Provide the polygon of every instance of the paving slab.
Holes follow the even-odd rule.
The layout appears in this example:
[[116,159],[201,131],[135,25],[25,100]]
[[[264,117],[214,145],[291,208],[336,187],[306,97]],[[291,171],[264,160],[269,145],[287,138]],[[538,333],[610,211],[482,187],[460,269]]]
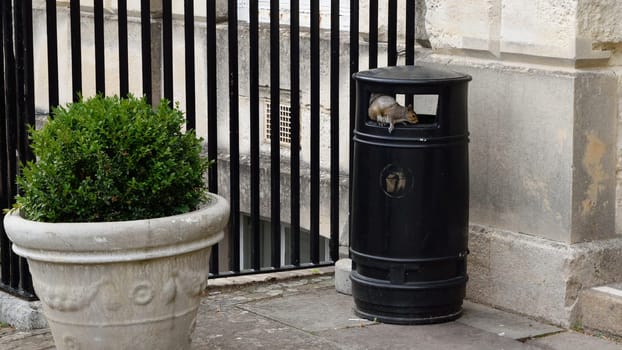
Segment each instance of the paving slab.
[[271,320],[239,308],[235,307],[225,311],[215,311],[209,312],[204,309],[200,311],[197,320],[197,325],[193,336],[192,349],[196,350],[203,349],[242,349],[246,350],[261,349],[282,349],[286,350],[313,349],[337,350],[344,349],[332,341],[308,333],[276,321]]
[[[202,301],[198,314],[192,349],[223,349],[360,350],[369,349],[398,350],[494,350],[622,350],[622,346],[612,341],[575,333],[534,335],[552,330],[525,318],[475,304],[465,303],[465,313],[459,322],[419,326],[403,326],[380,324],[360,319],[353,314],[353,301],[351,297],[335,292],[333,279],[329,276],[318,276],[299,279],[271,281],[267,283],[238,286],[224,284],[224,287],[210,289]],[[55,350],[49,330],[22,332],[14,328],[0,326],[0,350]],[[522,342],[511,338],[526,340]]]
[[409,326],[378,324],[366,326],[326,331],[317,334],[325,338],[332,340],[347,349],[356,350],[378,349],[389,350],[427,350],[431,349],[440,350],[543,350],[535,345],[527,344],[455,322],[443,323],[445,324]]
[[42,329],[27,331],[20,331],[7,327],[5,328],[0,328],[0,350],[56,350],[51,333],[49,329]]
[[283,323],[308,332],[318,332],[328,330],[362,326],[373,324],[373,322],[359,318],[353,312],[354,303],[352,297],[336,293],[333,288],[325,288],[302,294],[292,296],[259,301],[240,305],[243,309]]
[[561,333],[540,338],[532,339],[527,341],[527,344],[535,345],[545,350],[562,350],[575,349],[598,350],[622,350],[622,344],[619,344],[613,341],[570,331]]
[[529,318],[488,307],[483,305],[465,301],[463,304],[463,314],[456,322],[502,336],[518,340],[526,339],[561,332],[563,329],[550,325],[539,322]]
[[[379,324],[358,318],[352,311],[354,304],[352,298],[327,289],[320,289],[310,293],[283,297],[246,303],[238,306],[242,309],[316,335],[330,339],[345,349],[452,349],[505,349],[510,350],[539,349],[535,346],[527,345],[522,343],[479,328],[453,322],[439,325],[425,326],[400,326]],[[532,330],[528,332],[529,327],[526,320],[514,319],[497,310],[473,306],[468,308],[466,320],[484,328],[499,327],[499,323],[512,319],[507,325],[520,324],[521,328],[514,333],[519,335],[537,333]],[[475,322],[475,317],[494,315],[496,320],[488,324],[484,322]]]

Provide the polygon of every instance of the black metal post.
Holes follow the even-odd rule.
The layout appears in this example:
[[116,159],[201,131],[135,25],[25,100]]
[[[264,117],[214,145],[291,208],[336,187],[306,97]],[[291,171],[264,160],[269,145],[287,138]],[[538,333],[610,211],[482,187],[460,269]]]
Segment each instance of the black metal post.
[[259,45],[258,22],[258,0],[250,0],[249,5],[249,58],[250,118],[250,143],[250,170],[251,174],[250,179],[250,190],[251,204],[250,213],[251,217],[250,222],[251,235],[250,250],[250,265],[251,269],[257,271],[261,269],[260,228],[260,131],[259,96]]
[[57,106],[59,102],[58,72],[57,27],[56,5],[56,1],[52,0],[46,0],[46,14],[47,36],[47,43],[48,55],[47,59],[48,65],[48,82],[49,110],[51,116],[52,114],[52,108]]
[[291,33],[290,66],[291,120],[291,144],[290,167],[291,171],[290,178],[290,190],[291,216],[290,223],[291,231],[290,258],[292,266],[300,266],[300,162],[300,60],[300,7],[299,0],[291,0],[290,5],[290,29]]
[[119,53],[119,90],[121,96],[127,96],[129,92],[129,79],[128,56],[128,27],[127,4],[127,0],[118,0],[118,31]]
[[148,103],[152,104],[152,86],[151,73],[152,69],[151,50],[151,17],[150,0],[141,0],[141,47],[142,69],[142,91],[145,98]]
[[185,41],[185,71],[186,93],[186,127],[188,130],[192,129],[196,129],[196,112],[195,89],[195,66],[194,33],[194,0],[184,0],[184,19]]
[[340,41],[339,0],[332,0],[331,5],[331,46],[330,75],[331,79],[330,92],[330,101],[331,121],[330,126],[331,134],[330,151],[330,170],[331,186],[330,191],[331,195],[330,208],[330,259],[335,262],[338,258],[339,236],[339,180],[340,176],[339,165],[339,133],[340,129],[339,116],[339,90],[340,86],[339,71],[340,47]]
[[163,10],[162,19],[162,54],[163,76],[163,92],[164,98],[168,100],[169,105],[173,105],[174,101],[173,86],[173,45],[172,22],[172,0],[163,0],[162,3]]
[[271,266],[277,269],[280,265],[280,171],[280,62],[280,40],[279,15],[279,0],[271,0],[270,5],[270,102],[271,106],[270,113],[271,161],[271,250]]
[[378,0],[370,0],[369,3],[369,61],[369,67],[370,69],[378,67]]
[[[208,129],[207,133],[208,153],[208,159],[217,161],[218,157],[217,150],[218,145],[217,140],[218,135],[217,130],[217,120],[218,116],[217,103],[218,98],[217,91],[217,61],[216,8],[216,1],[207,1],[206,10],[206,29],[207,33],[206,37],[207,55],[207,123]],[[216,161],[208,171],[208,187],[211,193],[218,193],[218,164]],[[210,274],[217,275],[219,271],[219,246],[217,245],[212,248],[210,267]]]
[[[230,252],[239,252],[240,242],[239,236],[240,228],[240,193],[239,180],[240,176],[239,163],[240,154],[239,149],[239,113],[238,50],[238,20],[237,1],[230,0],[228,8],[228,33],[229,55],[229,111],[230,163],[230,193],[231,215],[230,230],[229,234]],[[230,254],[230,270],[235,271],[240,271],[239,259],[235,259],[234,254]]]
[[95,69],[96,89],[97,93],[106,94],[105,73],[105,54],[104,31],[104,13],[103,0],[94,0],[94,26],[95,48]]
[[81,25],[80,0],[70,0],[70,21],[71,43],[71,54],[72,76],[72,98],[75,103],[79,100],[79,95],[82,90],[82,83],[81,46]]
[[319,263],[319,213],[320,203],[319,199],[320,187],[320,113],[320,38],[319,34],[320,24],[319,0],[311,0],[311,37],[310,48],[311,82],[310,86],[311,104],[310,138],[311,142],[310,179],[311,177],[310,192],[310,252],[311,262],[315,264]]

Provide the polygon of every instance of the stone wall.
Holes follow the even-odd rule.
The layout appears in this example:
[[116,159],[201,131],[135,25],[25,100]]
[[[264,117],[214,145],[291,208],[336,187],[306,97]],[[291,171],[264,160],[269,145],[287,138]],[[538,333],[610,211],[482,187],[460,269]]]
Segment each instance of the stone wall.
[[470,248],[468,298],[568,325],[579,319],[578,291],[596,285],[622,281],[622,266],[617,258],[622,241],[620,156],[622,148],[618,128],[620,124],[620,54],[622,30],[618,20],[622,5],[616,0],[545,0],[523,1],[501,0],[425,0],[425,30],[431,49],[421,53],[419,62],[461,71],[471,74],[469,113],[471,138],[471,223]]

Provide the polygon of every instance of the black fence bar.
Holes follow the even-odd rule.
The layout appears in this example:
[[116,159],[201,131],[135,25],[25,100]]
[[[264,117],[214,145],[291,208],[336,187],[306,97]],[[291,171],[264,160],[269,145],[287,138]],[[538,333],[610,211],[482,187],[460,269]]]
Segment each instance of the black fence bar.
[[290,220],[291,233],[290,252],[290,261],[292,266],[300,266],[300,157],[300,23],[299,25],[300,7],[299,0],[291,0],[290,5],[290,27],[291,35],[290,48],[290,79],[291,125],[290,180],[290,201],[291,205]]
[[[34,70],[33,23],[32,14],[32,0],[16,1],[22,5],[21,11],[23,19],[21,27],[24,33],[23,55],[24,57],[24,88],[22,98],[24,101],[24,123],[31,125],[35,125],[35,93]],[[20,156],[21,161],[31,161],[35,159],[32,149],[29,146],[29,141],[26,134],[27,130],[25,128],[22,147],[23,151]]]
[[260,205],[260,132],[259,95],[259,45],[258,22],[258,0],[249,0],[249,77],[250,127],[250,170],[251,174],[250,179],[250,214],[251,218],[250,227],[251,232],[250,251],[250,268],[257,271],[261,269]]
[[[352,139],[353,133],[353,129],[355,124],[356,108],[356,85],[354,79],[352,78],[353,74],[359,71],[359,1],[355,0],[350,0],[350,19],[349,48],[350,49],[349,64],[350,71],[349,72],[349,96],[351,97],[349,100],[349,124],[348,128],[349,132],[349,169],[348,173],[349,179],[349,183],[352,183],[353,156],[353,143]],[[351,201],[351,190],[349,186],[348,201],[348,208],[352,208]],[[348,212],[348,227],[351,227],[350,222],[350,215]],[[351,233],[350,231],[348,241],[350,242]]]
[[128,28],[127,5],[127,0],[118,0],[118,24],[119,58],[119,88],[120,96],[127,96],[129,92],[129,79],[128,56]]
[[77,102],[82,89],[82,78],[81,49],[81,23],[80,0],[70,0],[70,25],[71,47],[72,86],[72,98],[74,102]]
[[320,232],[319,228],[320,224],[319,214],[320,202],[319,198],[320,188],[320,100],[320,36],[319,38],[320,25],[319,0],[311,0],[310,47],[310,66],[311,70],[310,75],[310,97],[311,103],[310,138],[311,142],[310,167],[310,250],[311,262],[315,264],[319,263],[319,240]]
[[[4,77],[4,87],[5,107],[4,111],[7,117],[7,142],[10,146],[7,158],[7,168],[9,172],[7,189],[10,201],[17,193],[17,188],[15,183],[15,179],[17,171],[17,158],[16,154],[17,148],[18,120],[17,114],[16,73],[17,69],[14,53],[12,6],[10,1],[2,1],[2,30],[5,74]],[[10,287],[15,291],[19,290],[20,274],[20,259],[16,254],[11,254],[10,259]]]
[[105,61],[105,53],[104,30],[104,11],[103,0],[94,0],[94,32],[95,54],[95,69],[96,91],[97,93],[106,94]]
[[331,0],[331,47],[330,70],[330,111],[331,115],[330,130],[330,177],[331,181],[330,194],[330,259],[334,261],[338,260],[339,234],[339,191],[340,187],[339,154],[339,137],[340,125],[339,94],[340,82],[339,75],[340,45],[340,25],[339,16],[340,4],[339,0]]
[[388,0],[388,21],[387,26],[388,30],[387,47],[387,66],[395,66],[397,63],[397,0]]
[[47,58],[48,66],[48,86],[49,106],[50,116],[53,107],[57,106],[59,102],[58,58],[57,29],[56,1],[54,0],[46,0],[46,7],[47,46],[48,54]]
[[185,61],[186,102],[186,127],[188,130],[192,129],[196,129],[196,116],[195,83],[195,66],[194,33],[194,0],[184,0],[184,15]]
[[173,45],[172,22],[172,0],[163,0],[162,3],[162,53],[163,75],[163,97],[168,100],[172,107],[174,98],[173,89]]
[[24,53],[25,49],[24,42],[24,30],[23,17],[20,2],[15,2],[13,12],[13,25],[15,28],[14,34],[15,66],[16,81],[14,86],[16,95],[16,111],[15,118],[17,118],[16,129],[18,161],[23,161],[22,156],[23,158],[29,148],[28,143],[27,124],[25,98],[25,58]]
[[271,0],[270,5],[270,101],[271,107],[270,111],[271,163],[271,266],[277,269],[280,265],[280,230],[281,228],[280,215],[280,110],[280,45],[279,0]]
[[[206,10],[206,28],[207,82],[207,153],[210,160],[217,160],[217,93],[217,65],[214,63],[217,62],[216,25],[216,1],[207,1]],[[210,192],[218,193],[218,189],[217,172],[218,164],[214,163],[208,170],[208,187]]]
[[415,7],[416,5],[415,0],[406,0],[406,24],[405,47],[406,45],[405,61],[406,65],[415,65],[415,45],[416,23],[416,11]]
[[[216,8],[216,1],[207,1],[206,8],[206,31],[207,77],[207,155],[210,160],[217,160],[218,156],[217,151],[217,119],[218,115],[217,104],[218,99],[217,90],[217,61]],[[208,170],[208,188],[210,192],[218,193],[218,163],[216,161]],[[215,276],[219,273],[219,246],[217,245],[212,248],[210,264],[210,273]]]
[[[28,139],[28,125],[34,125],[34,99],[27,97],[29,90],[33,92],[34,83],[30,85],[32,75],[33,67],[28,68],[28,65],[33,63],[32,52],[32,17],[31,2],[22,1],[15,1],[14,4],[15,50],[17,78],[17,84],[16,88],[17,96],[17,115],[16,113],[18,131],[17,136],[19,161],[24,162],[34,159],[33,155],[30,149]],[[19,258],[20,284],[19,290],[21,295],[28,297],[33,297],[34,293],[31,276],[29,272],[27,259]]]
[[369,43],[368,41],[369,49],[369,69],[378,68],[378,0],[370,0],[369,3]]
[[235,272],[240,270],[238,257],[240,244],[240,193],[239,180],[240,176],[239,161],[240,156],[239,147],[239,96],[238,67],[238,12],[236,0],[229,0],[228,5],[228,34],[229,56],[229,116],[230,158],[230,198],[231,214],[229,242],[230,244],[230,270]]
[[[416,21],[415,0],[406,0],[406,8],[405,10],[406,16],[405,51],[405,65],[415,65],[415,43]],[[407,95],[405,98],[405,105],[414,105],[414,97],[411,95]]]
[[141,49],[142,71],[142,91],[145,98],[148,103],[152,103],[152,86],[151,73],[152,69],[151,50],[151,19],[150,0],[141,0]]
[[[2,57],[4,57],[4,44],[0,45],[0,145],[2,148],[0,150],[0,206],[8,209],[11,205],[12,199],[10,191],[10,172],[8,160],[8,156],[14,149],[15,144],[9,143],[7,129],[9,116],[6,110],[5,66]],[[0,225],[0,285],[4,291],[10,286],[11,266],[11,244],[7,236],[3,225]],[[6,6],[0,4],[0,38],[4,40],[3,25]],[[5,214],[0,213],[3,220]]]

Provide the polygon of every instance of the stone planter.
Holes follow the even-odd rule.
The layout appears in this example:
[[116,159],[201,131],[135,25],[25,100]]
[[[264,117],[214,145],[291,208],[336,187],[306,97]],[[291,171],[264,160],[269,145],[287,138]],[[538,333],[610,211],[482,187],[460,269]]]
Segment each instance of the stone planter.
[[223,238],[223,229],[228,222],[229,206],[224,198],[210,194],[211,200],[207,206],[193,212],[174,216],[143,220],[97,223],[47,223],[25,220],[16,212],[6,215],[4,225],[16,253],[28,259],[35,290],[40,299],[58,349],[163,349],[189,349],[201,295],[207,284],[211,246]]

